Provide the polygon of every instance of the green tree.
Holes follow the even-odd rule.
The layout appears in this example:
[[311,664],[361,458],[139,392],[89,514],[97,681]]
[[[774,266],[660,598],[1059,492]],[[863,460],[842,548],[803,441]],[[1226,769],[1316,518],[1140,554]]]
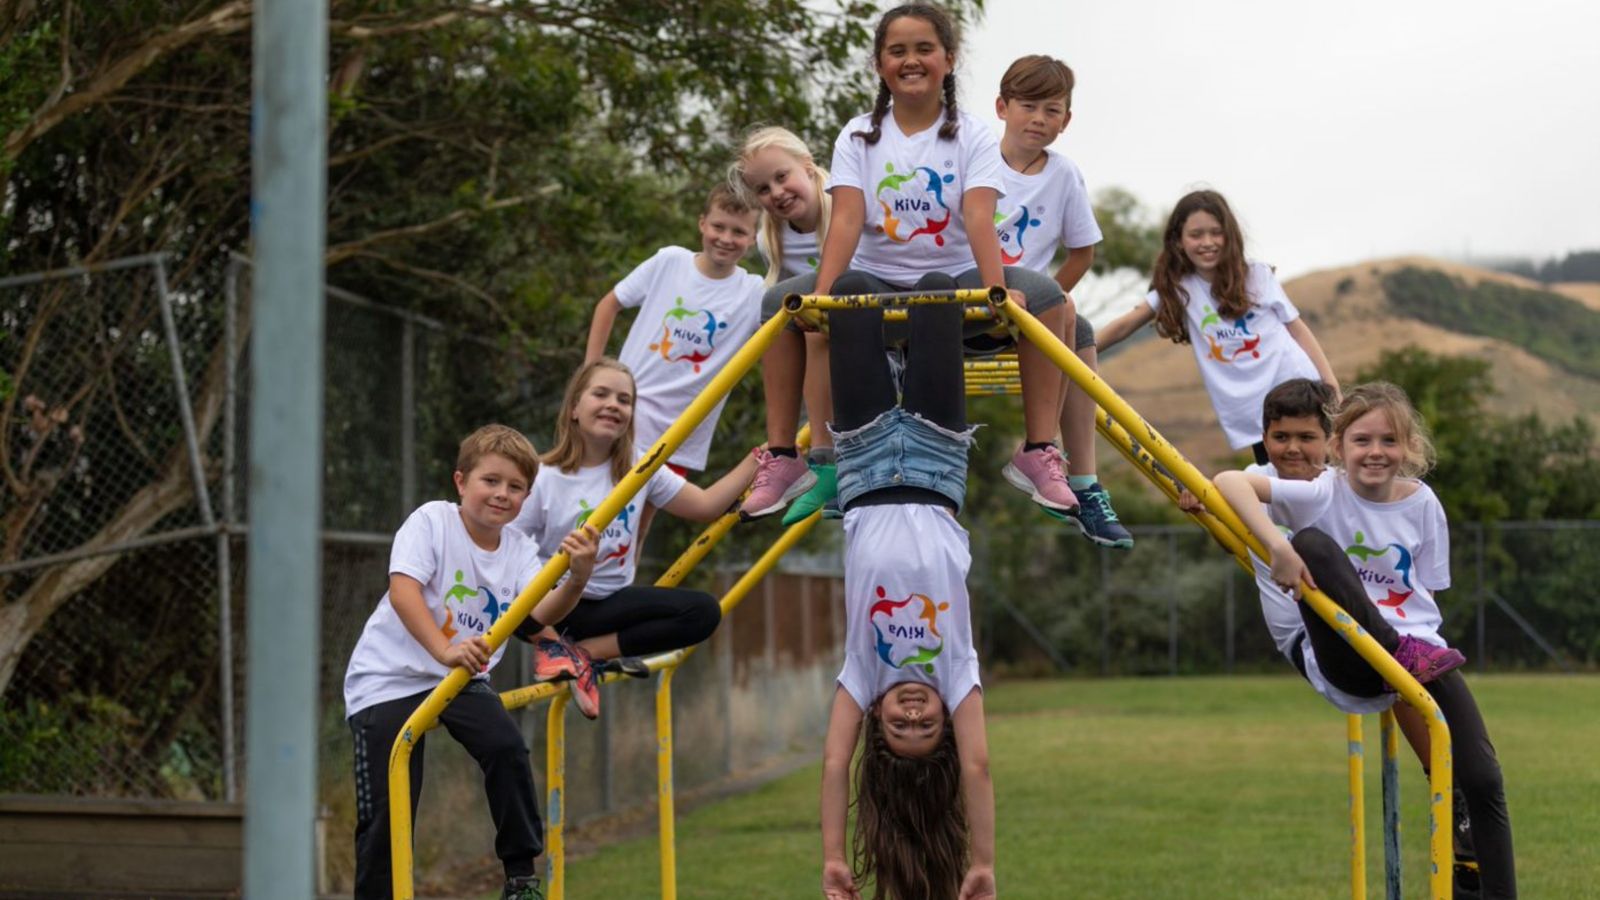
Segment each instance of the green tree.
[[1489,362],[1472,358],[1439,356],[1414,345],[1383,353],[1373,365],[1358,372],[1356,381],[1387,379],[1405,390],[1431,430],[1439,461],[1428,479],[1455,523],[1509,519],[1600,518],[1600,449],[1595,442],[1594,427],[1581,417],[1551,426],[1534,414],[1511,419],[1485,412],[1484,403],[1493,393]]
[[1132,193],[1120,187],[1107,187],[1097,194],[1094,203],[1095,216],[1104,236],[1103,242],[1099,245],[1094,263],[1094,271],[1103,274],[1121,268],[1130,268],[1146,273],[1150,272],[1162,245],[1161,223]]

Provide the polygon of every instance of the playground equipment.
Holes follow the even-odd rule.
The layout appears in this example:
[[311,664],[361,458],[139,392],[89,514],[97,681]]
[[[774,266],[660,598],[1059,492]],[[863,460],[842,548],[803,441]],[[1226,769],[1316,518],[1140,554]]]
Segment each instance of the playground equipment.
[[[588,518],[591,525],[603,529],[794,319],[825,328],[824,313],[831,310],[883,307],[887,322],[904,318],[906,306],[960,302],[967,320],[993,320],[1016,340],[1030,340],[1098,405],[1097,428],[1173,501],[1186,488],[1205,508],[1190,515],[1249,571],[1249,554],[1271,558],[1204,476],[1043,325],[1012,300],[1003,288],[990,289],[835,296],[788,296],[779,312],[757,331]],[[1451,826],[1452,770],[1449,730],[1434,700],[1378,643],[1320,591],[1306,587],[1302,598],[1423,716],[1430,734],[1430,897],[1450,900],[1452,872]],[[467,683],[468,671],[457,668],[434,690],[404,724],[388,761],[394,897],[413,898],[409,758],[418,737],[436,725],[441,711]],[[508,692],[501,697],[509,709],[551,699],[547,737],[549,897],[564,898],[564,713],[568,695],[563,685],[541,684]],[[652,657],[646,665],[657,677],[656,711],[662,898],[676,900],[676,882],[671,752],[671,676],[694,648]],[[1352,897],[1365,897],[1364,835],[1359,716],[1347,724],[1351,810]],[[496,650],[568,568],[567,555],[559,553],[542,568],[484,638]],[[1015,355],[967,362],[968,394],[1012,394],[1019,390]],[[1383,723],[1386,844],[1391,896],[1398,896],[1398,805],[1391,826],[1391,767],[1397,742],[1392,715],[1386,712]],[[791,527],[720,601],[725,613],[816,523],[819,512]],[[708,527],[657,584],[676,584],[735,523],[732,513]]]

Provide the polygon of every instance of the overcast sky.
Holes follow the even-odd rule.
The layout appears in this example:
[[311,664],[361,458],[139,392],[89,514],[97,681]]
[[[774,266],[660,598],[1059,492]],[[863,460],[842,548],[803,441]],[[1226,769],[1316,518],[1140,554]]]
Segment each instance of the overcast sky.
[[1583,0],[1494,0],[1347,0],[1337,3],[1230,0],[1205,4],[1160,0],[1055,3],[1038,0],[990,0],[984,20],[968,32],[959,74],[965,107],[991,118],[1000,76],[1014,57],[1043,52],[1065,59],[1077,74],[1072,123],[1054,146],[1080,164],[1092,190],[1116,184],[1132,191],[1162,218],[1181,194],[1203,185],[1223,192],[1243,222],[1250,256],[1277,265],[1283,278],[1371,258],[1416,253],[1454,257],[1515,254],[1542,257],[1600,247],[1600,4]]

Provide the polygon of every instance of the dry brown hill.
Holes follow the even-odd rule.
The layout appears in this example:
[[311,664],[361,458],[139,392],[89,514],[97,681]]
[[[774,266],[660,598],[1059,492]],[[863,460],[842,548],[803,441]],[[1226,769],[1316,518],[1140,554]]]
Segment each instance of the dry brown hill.
[[[1497,392],[1488,408],[1505,415],[1536,411],[1549,418],[1566,419],[1581,413],[1600,424],[1600,381],[1566,372],[1506,341],[1463,334],[1393,314],[1380,281],[1385,274],[1408,266],[1438,270],[1472,284],[1488,279],[1530,289],[1543,287],[1528,279],[1424,257],[1402,257],[1310,273],[1285,283],[1285,290],[1307,318],[1341,380],[1347,383],[1358,370],[1375,362],[1381,352],[1414,343],[1438,354],[1476,357],[1489,361]],[[1229,452],[1201,383],[1190,347],[1152,337],[1106,360],[1102,374],[1126,399],[1204,470],[1214,469],[1228,459]],[[1556,291],[1600,310],[1600,284],[1556,285]]]

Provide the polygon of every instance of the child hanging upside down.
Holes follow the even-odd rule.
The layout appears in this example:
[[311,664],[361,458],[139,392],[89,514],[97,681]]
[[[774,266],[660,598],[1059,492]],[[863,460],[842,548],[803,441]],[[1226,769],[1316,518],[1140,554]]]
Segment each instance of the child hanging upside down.
[[[845,664],[840,672],[826,739],[821,807],[824,857],[823,886],[827,898],[855,898],[865,878],[875,881],[878,896],[904,900],[973,900],[994,895],[994,799],[988,770],[982,694],[965,581],[971,562],[966,530],[955,519],[963,501],[972,434],[965,417],[961,306],[945,305],[912,307],[900,405],[883,346],[882,310],[836,311],[830,314],[834,382],[852,386],[834,397],[839,496],[844,511],[846,620]],[[857,831],[848,861],[845,840],[853,757],[863,732],[854,780]],[[916,284],[919,291],[955,289],[953,278],[933,273]]]

